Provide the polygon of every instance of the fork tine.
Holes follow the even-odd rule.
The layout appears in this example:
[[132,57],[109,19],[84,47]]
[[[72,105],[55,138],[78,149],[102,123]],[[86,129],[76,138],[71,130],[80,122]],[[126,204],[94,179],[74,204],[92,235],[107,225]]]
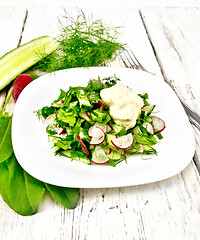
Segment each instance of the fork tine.
[[[130,53],[131,52],[133,55],[134,56],[133,52],[130,50],[130,52],[127,50],[126,49],[126,54],[124,52],[125,57],[126,56],[127,60],[131,66],[133,68],[138,69],[137,63],[135,62]],[[128,58],[127,56],[128,54]]]
[[145,71],[154,75],[155,75],[154,73],[150,72],[144,68],[136,57],[132,50],[130,49],[125,49],[123,52],[124,58],[121,53],[120,56],[120,57],[124,64],[127,68],[131,68]]
[[120,53],[120,57],[126,67],[129,68],[129,67],[124,59]]
[[138,60],[133,52],[130,48],[129,52],[127,51],[128,52],[131,59],[135,62],[132,58],[129,52],[131,52],[132,56],[134,57],[135,60],[135,59],[138,65],[138,64],[140,69],[144,70],[144,71],[148,71],[144,68]]
[[124,49],[123,54],[124,55],[120,54],[120,57],[126,67],[129,68],[137,69],[137,65],[136,64],[133,60],[132,58],[131,60],[131,56],[128,55],[130,55],[126,49],[125,51]]

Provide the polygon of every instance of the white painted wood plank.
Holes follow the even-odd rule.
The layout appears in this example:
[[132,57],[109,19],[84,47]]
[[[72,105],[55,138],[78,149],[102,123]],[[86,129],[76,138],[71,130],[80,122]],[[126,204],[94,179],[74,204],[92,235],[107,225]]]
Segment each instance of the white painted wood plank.
[[[0,233],[1,239],[9,240],[44,239],[52,240],[55,239],[63,240],[68,239],[85,239],[90,240],[97,239],[122,239],[169,240],[183,240],[198,239],[200,231],[197,225],[200,219],[199,208],[199,198],[200,194],[199,185],[199,175],[193,163],[191,163],[184,171],[176,176],[161,182],[139,186],[132,187],[104,189],[82,189],[81,194],[80,202],[77,208],[73,210],[69,210],[65,209],[54,202],[47,195],[40,206],[38,214],[28,217],[22,217],[15,213],[10,209],[0,199]],[[115,25],[125,25],[123,33],[129,44],[146,68],[159,74],[159,69],[149,42],[146,35],[139,15],[137,11],[133,9],[115,9],[102,8],[93,10],[95,16],[101,16],[105,21],[109,20]],[[57,31],[56,14],[60,13],[61,9],[39,8],[33,8],[29,10],[28,21],[23,36],[22,42],[26,42],[38,36],[45,34],[55,34]],[[120,62],[118,66],[123,66]]]
[[[0,42],[1,46],[0,51],[0,57],[1,57],[8,52],[17,47],[19,42],[22,28],[24,20],[26,13],[26,9],[22,7],[23,8],[13,7],[1,7],[0,10]],[[0,109],[2,109],[5,100],[6,94],[6,90],[0,92]]]
[[[121,34],[120,38],[120,42],[127,44],[128,48],[132,49],[135,54],[141,62],[145,68],[150,69],[156,74],[160,76],[160,70],[159,68],[149,41],[142,23],[141,18],[137,9],[131,8],[122,7],[114,8],[106,8],[100,7],[102,8],[92,8],[92,13],[95,17],[99,19],[103,19],[104,21],[112,26],[121,26],[120,30]],[[124,64],[120,61],[121,62],[112,63],[111,66],[119,66],[124,67]],[[145,57],[144,54],[144,49],[145,51]]]
[[6,53],[17,47],[20,37],[23,24],[26,13],[26,9],[24,8],[10,7],[1,7],[0,10],[0,28],[1,36],[0,40],[1,44],[0,53],[0,57],[4,55]]
[[[3,208],[1,203],[1,227],[2,239],[17,240],[25,240],[31,234],[32,239],[99,239],[148,239],[156,240],[161,238],[165,240],[172,239],[198,239],[199,231],[198,225],[199,219],[199,205],[196,196],[199,191],[197,187],[193,182],[184,181],[185,176],[193,174],[199,183],[198,176],[194,171],[192,164],[182,173],[172,178],[155,184],[151,184],[140,186],[123,188],[107,189],[87,189],[83,190],[82,197],[79,206],[74,210],[67,210],[61,207],[46,197],[45,202],[47,203],[42,208],[38,214],[28,217],[22,217],[14,213],[9,209]],[[6,219],[6,226],[3,220]]]
[[48,7],[36,7],[28,8],[28,16],[25,27],[25,31],[24,31],[22,39],[22,43],[25,43],[32,40],[33,39],[46,35],[50,35],[52,37],[56,37],[59,32],[59,28],[58,17],[63,16],[64,12],[63,8],[57,7],[50,7],[46,6]]
[[149,36],[152,42],[155,47],[155,51],[166,79],[175,89],[179,95],[185,99],[196,111],[200,112],[200,94],[199,96],[200,82],[199,80],[200,72],[199,64],[200,60],[200,48],[199,44],[200,34],[198,30],[200,27],[200,12],[199,8],[159,8],[159,10],[155,8],[145,8],[140,10],[147,28]]
[[[143,8],[141,11],[146,26],[148,30],[149,36],[154,46],[157,57],[166,80],[170,84],[180,97],[182,97],[187,103],[192,108],[197,112],[200,113],[200,80],[199,82],[200,70],[199,66],[200,58],[200,44],[199,46],[200,33],[198,30],[200,27],[200,8],[159,8],[159,10],[152,8]],[[200,157],[199,148],[197,147],[195,160],[198,166],[200,165]],[[197,129],[195,133],[197,143],[199,143],[199,134]]]

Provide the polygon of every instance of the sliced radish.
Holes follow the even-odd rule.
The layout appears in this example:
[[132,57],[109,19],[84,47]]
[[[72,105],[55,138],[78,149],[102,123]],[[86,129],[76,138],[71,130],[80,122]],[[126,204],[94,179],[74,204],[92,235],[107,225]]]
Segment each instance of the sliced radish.
[[93,126],[93,127],[90,133],[90,136],[92,136],[92,138],[90,142],[91,145],[97,145],[103,143],[103,142],[105,139],[105,135],[102,129],[96,126]]
[[79,142],[80,142],[81,145],[87,156],[89,156],[89,153],[85,145],[81,139],[79,135],[77,137]]
[[147,105],[143,106],[141,110],[145,112],[145,115],[147,115],[151,113],[155,107],[155,105],[148,105],[146,106]]
[[105,134],[107,131],[107,126],[105,125],[101,125],[100,123],[96,122],[94,126],[101,128]]
[[55,132],[60,135],[61,133],[62,135],[63,128],[59,127],[55,127],[57,128],[54,128]]
[[132,133],[127,134],[125,135],[112,140],[111,141],[112,144],[116,147],[120,149],[126,149],[130,147],[131,147],[131,146],[133,142],[133,137]]
[[165,122],[160,118],[155,116],[152,116],[152,118],[154,130],[155,133],[158,133],[164,130],[165,126]]
[[149,133],[153,135],[154,133],[154,129],[151,123],[147,122],[145,122],[144,121],[143,126],[147,131]]
[[105,134],[108,132],[109,132],[113,129],[108,125],[107,124],[105,125],[101,125],[101,124],[97,122],[92,126],[90,127],[88,133],[89,137],[92,137],[92,133],[90,132],[92,132],[92,128],[94,127],[98,127],[102,129]]
[[93,152],[91,161],[96,164],[104,164],[108,162],[109,160],[109,159],[103,149],[100,145],[97,145],[95,148],[95,150]]
[[91,139],[93,135],[92,131],[93,132],[94,125],[92,126],[88,129],[88,135]]
[[142,153],[144,152],[144,145],[140,144],[137,145],[140,145],[140,150],[137,152]]
[[60,135],[64,133],[66,133],[66,128],[64,127],[59,134]]
[[89,119],[91,119],[90,116],[89,112],[87,111],[86,110],[86,114]]
[[98,101],[98,104],[105,108],[107,108],[106,104],[105,106],[101,101]]
[[88,111],[84,111],[86,112],[79,112],[79,116],[87,121],[91,121],[91,119],[90,119]]

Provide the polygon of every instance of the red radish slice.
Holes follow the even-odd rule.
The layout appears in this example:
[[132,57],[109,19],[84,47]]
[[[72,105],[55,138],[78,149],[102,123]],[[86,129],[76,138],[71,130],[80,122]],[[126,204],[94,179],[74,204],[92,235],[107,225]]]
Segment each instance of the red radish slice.
[[91,119],[90,116],[89,112],[87,111],[86,110],[86,114],[89,119]]
[[104,164],[110,161],[109,160],[109,159],[103,149],[100,145],[97,145],[95,148],[94,152],[93,152],[91,161],[96,164]]
[[94,126],[98,127],[102,129],[105,134],[106,132],[106,127],[107,129],[106,125],[101,125],[100,123],[96,122]]
[[87,156],[89,156],[89,153],[85,145],[81,139],[79,135],[77,137],[79,142],[80,142],[81,145]]
[[89,128],[88,132],[88,136],[91,137],[93,136],[93,133],[92,132],[94,127],[97,127],[103,130],[104,134],[105,134],[113,129],[108,125],[101,125],[100,123],[96,122],[94,125]]
[[144,152],[144,146],[141,144],[137,144],[140,145],[140,150],[137,152],[142,153]]
[[53,130],[58,134],[60,135],[66,132],[66,128],[65,127],[63,128],[62,129],[60,125],[59,124],[56,128],[53,124],[57,123],[55,121],[56,115],[55,113],[50,115],[45,119],[45,123],[52,126]]
[[100,101],[98,101],[98,104],[105,108],[107,108],[107,106],[106,106]]
[[93,135],[93,131],[94,125],[92,126],[88,129],[88,135],[91,139]]
[[100,128],[104,131],[105,134],[113,129],[108,125],[101,125],[100,123],[96,122],[95,125],[96,126]]
[[64,128],[59,127],[59,124],[58,127],[55,127],[54,130],[58,135],[61,135],[61,137],[68,136],[66,135],[71,135],[72,134],[72,130],[68,128],[64,127]]
[[100,128],[104,131],[105,134],[110,131],[113,129],[108,125],[107,124],[105,125],[101,125],[100,123],[96,122],[95,125],[96,126]]
[[112,130],[112,128],[108,125],[102,125],[99,123],[97,121],[95,125],[103,130],[105,134],[108,132]]
[[149,133],[153,135],[154,133],[154,129],[151,123],[147,122],[145,122],[144,121],[143,126],[147,131]]
[[92,138],[90,142],[91,145],[97,145],[103,143],[103,142],[105,139],[105,135],[102,129],[98,127],[94,126],[92,129],[90,135],[91,133]]
[[131,147],[131,146],[133,142],[133,137],[132,133],[127,134],[125,135],[112,140],[111,141],[112,144],[116,147],[120,149],[126,149],[130,147]]
[[85,119],[85,120],[90,122],[91,120],[89,116],[89,114],[86,110],[85,112],[79,112],[79,115],[80,117]]
[[61,134],[62,134],[63,129],[61,127],[58,127],[54,128],[55,132],[60,135]]
[[58,134],[60,135],[64,133],[66,133],[66,129],[65,126],[62,130],[61,128],[61,132]]
[[161,118],[154,116],[152,116],[154,131],[156,133],[158,133],[163,131],[165,127],[165,123]]

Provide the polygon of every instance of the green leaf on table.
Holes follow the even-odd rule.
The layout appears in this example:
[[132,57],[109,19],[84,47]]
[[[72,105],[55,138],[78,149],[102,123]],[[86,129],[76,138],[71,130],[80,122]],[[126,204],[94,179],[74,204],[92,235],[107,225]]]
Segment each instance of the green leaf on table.
[[77,188],[69,188],[56,186],[48,184],[45,183],[46,188],[49,192],[52,197],[59,203],[63,206],[69,209],[73,209],[77,206],[79,199],[79,189]]
[[7,204],[11,208],[16,212],[21,215],[27,216],[28,215],[32,215],[36,213],[38,209],[38,206],[46,190],[44,184],[40,181],[34,178],[24,171],[19,164],[16,159],[14,154],[12,154],[11,157],[6,160],[0,164],[0,193],[3,199]]
[[7,115],[1,115],[0,118],[0,163],[4,161],[9,158],[12,154],[13,153],[11,137],[11,129],[12,117],[11,117]]

